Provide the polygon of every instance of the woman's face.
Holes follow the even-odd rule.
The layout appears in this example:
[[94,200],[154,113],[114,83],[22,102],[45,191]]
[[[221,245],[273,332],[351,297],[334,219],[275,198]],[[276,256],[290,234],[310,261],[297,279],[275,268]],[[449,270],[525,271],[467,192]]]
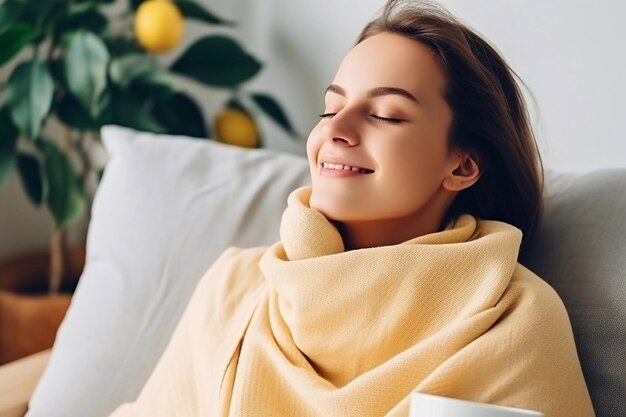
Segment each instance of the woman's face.
[[373,221],[417,216],[445,192],[446,180],[459,164],[460,156],[449,149],[447,137],[453,114],[443,96],[446,80],[431,50],[417,41],[393,33],[382,33],[371,37],[355,46],[343,60],[332,83],[326,90],[324,116],[311,132],[306,145],[312,178],[311,207],[323,213],[327,218],[342,222]]

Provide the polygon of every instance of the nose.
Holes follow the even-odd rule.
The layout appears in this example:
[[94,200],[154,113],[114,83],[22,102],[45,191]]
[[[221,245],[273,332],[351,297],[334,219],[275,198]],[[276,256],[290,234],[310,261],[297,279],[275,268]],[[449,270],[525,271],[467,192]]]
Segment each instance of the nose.
[[359,144],[360,140],[360,135],[355,114],[351,114],[347,109],[343,109],[328,120],[324,127],[324,136],[327,140],[340,145],[355,146]]

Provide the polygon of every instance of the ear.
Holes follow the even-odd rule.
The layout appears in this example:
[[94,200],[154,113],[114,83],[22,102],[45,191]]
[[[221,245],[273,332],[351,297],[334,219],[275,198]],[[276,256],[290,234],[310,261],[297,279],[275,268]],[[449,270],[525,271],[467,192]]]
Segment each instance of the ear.
[[443,179],[443,187],[449,191],[458,192],[470,187],[480,178],[480,169],[474,158],[470,155],[466,153],[458,153],[456,156],[456,160],[455,165],[449,174]]

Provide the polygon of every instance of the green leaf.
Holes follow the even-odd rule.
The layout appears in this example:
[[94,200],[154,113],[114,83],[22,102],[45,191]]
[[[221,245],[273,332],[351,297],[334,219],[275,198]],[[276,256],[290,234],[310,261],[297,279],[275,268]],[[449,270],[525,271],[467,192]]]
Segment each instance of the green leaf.
[[11,119],[8,109],[4,107],[0,109],[0,188],[1,188],[15,168],[17,157],[16,145],[18,137],[18,132]]
[[9,110],[7,107],[3,106],[4,107],[0,107],[0,137],[5,138],[18,138],[19,132],[17,128],[14,124],[11,118]]
[[43,24],[47,20],[51,18],[57,18],[67,13],[67,8],[70,3],[66,0],[56,0],[36,1],[29,0],[25,1],[23,0],[19,2],[24,6],[22,8],[21,19],[30,23],[36,23]]
[[99,102],[97,117],[92,116],[90,113],[72,93],[68,86],[68,82],[66,78],[64,62],[62,59],[53,59],[48,62],[49,70],[54,79],[61,88],[55,96],[55,102],[53,103],[52,110],[62,122],[79,130],[99,130],[104,123],[101,119],[106,118],[104,114],[108,106],[107,102],[109,98],[106,90],[101,94]]
[[277,101],[269,95],[256,93],[251,95],[253,102],[266,114],[287,132],[294,138],[297,134],[287,117],[285,112]]
[[29,138],[33,139],[38,136],[43,121],[48,114],[51,106],[54,88],[54,83],[50,74],[45,66],[36,59],[34,60],[22,63],[15,68],[8,81],[6,89],[6,102],[9,107],[13,121],[22,133]]
[[157,133],[166,133],[167,129],[159,123],[150,111],[150,106],[148,102],[140,100],[131,90],[124,90],[117,88],[111,88],[111,97],[109,105],[110,113],[110,119],[106,122],[135,129]]
[[17,157],[16,146],[16,138],[12,139],[7,137],[0,137],[0,189],[2,188],[7,180],[13,172],[15,168]]
[[22,23],[16,23],[7,28],[0,33],[0,45],[3,45],[0,49],[0,66],[4,65],[7,62],[23,49],[27,45],[36,38],[37,34],[36,28],[30,25]]
[[131,54],[112,60],[111,65],[109,69],[111,80],[123,88],[125,88],[137,78],[144,76],[157,71],[158,69],[153,59],[148,55],[136,53],[138,54]]
[[155,103],[154,112],[156,117],[167,129],[167,133],[177,135],[183,135],[202,138],[208,138],[208,132],[203,114],[197,103],[189,96],[183,93],[177,93],[167,101]]
[[80,4],[84,3],[97,4],[110,4],[115,2],[117,0],[78,0],[77,3]]
[[57,92],[55,100],[52,106],[52,110],[63,123],[80,131],[96,131],[110,119],[108,102],[110,97],[106,89],[100,97],[98,108],[98,113],[95,118],[69,90],[68,83],[65,77],[64,66],[64,62],[59,59],[49,61],[49,69],[51,74],[55,80],[61,87],[62,92]]
[[64,88],[62,89],[68,89],[68,85],[67,81],[65,77],[64,63],[62,59],[51,59],[48,63],[48,69],[51,75],[56,82]]
[[6,0],[0,4],[0,31],[3,31],[7,27],[13,23],[20,17],[23,7],[23,3],[19,1],[11,0]]
[[51,142],[47,140],[40,140],[36,142],[38,147],[42,152],[44,156],[44,166],[47,182],[47,188],[46,203],[55,221],[56,228],[61,229],[66,227],[78,219],[83,214],[86,204],[86,199],[80,179],[76,173],[69,159]]
[[70,93],[65,93],[53,104],[53,111],[62,122],[66,125],[81,131],[94,131],[99,129],[100,125],[75,97]]
[[223,19],[206,10],[203,6],[191,0],[175,0],[176,4],[179,8],[184,17],[204,22],[210,24],[234,26],[234,22]]
[[234,87],[255,76],[262,67],[261,63],[242,49],[238,43],[227,37],[215,35],[217,36],[208,36],[200,39],[187,49],[183,55],[172,65],[172,70],[176,72],[210,86],[221,87]]
[[48,34],[52,33],[52,30],[60,19],[67,14],[69,2],[66,0],[57,0],[35,1],[22,1],[23,8],[20,14],[20,20],[31,24],[39,29],[36,42],[40,42]]
[[157,71],[140,77],[135,80],[132,85],[132,91],[143,100],[151,99],[158,102],[168,100],[179,91],[174,79],[167,71]]
[[81,30],[71,34],[66,38],[67,46],[67,54],[65,58],[65,79],[67,80],[69,89],[89,111],[92,116],[96,117],[98,113],[100,96],[106,87],[107,77],[107,67],[109,60],[109,54],[103,41],[96,35],[87,31]]
[[113,119],[112,116],[113,112],[112,105],[112,93],[109,88],[102,94],[99,106],[99,117],[93,122],[97,124],[97,130],[99,131],[102,126],[107,124],[111,124]]
[[141,3],[143,3],[144,0],[129,0],[129,4],[132,9],[135,10],[138,8]]
[[135,53],[143,53],[144,51],[134,39],[131,39],[120,36],[102,36],[109,51],[112,56],[117,57],[128,54]]
[[28,197],[35,205],[40,206],[43,199],[43,181],[41,164],[38,159],[33,156],[19,152],[17,161],[18,165],[18,170],[22,184]]
[[59,39],[64,35],[62,34],[84,29],[94,33],[102,33],[106,28],[108,23],[106,17],[96,9],[94,5],[87,3],[81,3],[71,7],[68,14],[64,17],[61,20],[57,25],[54,32],[54,38]]

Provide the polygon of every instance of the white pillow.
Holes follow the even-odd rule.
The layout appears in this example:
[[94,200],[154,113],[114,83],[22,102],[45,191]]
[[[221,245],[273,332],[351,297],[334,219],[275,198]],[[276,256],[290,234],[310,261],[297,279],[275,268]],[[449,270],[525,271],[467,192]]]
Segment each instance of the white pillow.
[[102,128],[103,141],[110,158],[94,201],[88,235],[86,266],[68,313],[58,333],[50,362],[30,401],[28,417],[106,416],[120,403],[135,399],[165,347],[184,308],[199,279],[226,247],[268,245],[278,240],[279,225],[288,194],[294,189],[310,182],[306,158],[265,150],[249,150],[224,145],[211,141],[142,133],[114,126]]

